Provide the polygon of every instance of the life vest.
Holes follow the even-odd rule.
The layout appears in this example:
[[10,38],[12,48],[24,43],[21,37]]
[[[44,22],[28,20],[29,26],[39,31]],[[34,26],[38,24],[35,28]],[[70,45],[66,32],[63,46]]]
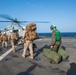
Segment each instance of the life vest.
[[61,40],[61,35],[59,30],[55,29],[54,31],[56,35],[56,39],[55,37],[56,41],[56,42],[60,42]]

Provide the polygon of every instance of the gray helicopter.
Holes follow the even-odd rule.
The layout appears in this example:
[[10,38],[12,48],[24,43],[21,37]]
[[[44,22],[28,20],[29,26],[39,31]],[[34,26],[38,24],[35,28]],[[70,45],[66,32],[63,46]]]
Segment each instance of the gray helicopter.
[[20,37],[22,37],[23,27],[19,24],[24,23],[33,23],[31,22],[36,23],[51,23],[47,21],[46,22],[44,21],[18,21],[15,17],[15,19],[12,18],[8,15],[4,14],[0,14],[1,19],[2,18],[7,19],[7,21],[0,21],[1,22],[12,22],[12,24],[8,26],[3,29],[0,30],[2,33],[5,32],[8,34],[11,32],[9,31],[17,31],[18,32]]

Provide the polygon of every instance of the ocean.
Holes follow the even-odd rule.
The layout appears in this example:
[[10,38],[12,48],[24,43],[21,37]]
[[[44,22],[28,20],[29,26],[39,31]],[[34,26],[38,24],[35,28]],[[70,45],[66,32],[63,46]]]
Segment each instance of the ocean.
[[[62,31],[61,36],[64,37],[76,37],[76,32],[65,32],[63,33]],[[52,33],[38,33],[39,36],[43,36],[50,37]]]

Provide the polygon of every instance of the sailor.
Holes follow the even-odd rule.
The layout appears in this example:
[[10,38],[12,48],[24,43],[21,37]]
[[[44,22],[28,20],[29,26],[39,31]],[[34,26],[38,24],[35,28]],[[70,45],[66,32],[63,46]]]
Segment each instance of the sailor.
[[55,25],[51,25],[50,29],[52,30],[52,34],[51,43],[51,47],[50,45],[51,50],[53,50],[57,52],[61,44],[61,34],[59,30],[57,29]]

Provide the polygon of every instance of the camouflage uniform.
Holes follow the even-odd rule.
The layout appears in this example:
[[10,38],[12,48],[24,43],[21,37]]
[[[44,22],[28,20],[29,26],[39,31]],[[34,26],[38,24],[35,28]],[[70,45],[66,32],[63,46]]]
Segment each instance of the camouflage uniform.
[[3,48],[5,44],[6,48],[7,48],[8,36],[6,33],[4,34],[2,34],[1,38],[2,42],[2,46]]
[[[24,37],[25,35],[24,40],[24,48],[23,52],[22,57],[26,57],[26,52],[29,47],[30,55],[29,59],[30,58],[33,59],[34,58],[33,49],[33,42],[36,38],[37,40],[38,35],[37,37],[35,30],[37,28],[34,28],[37,27],[33,24],[28,24],[25,31],[25,33]],[[33,27],[33,26],[34,26],[34,27]]]
[[24,42],[24,48],[23,52],[22,57],[26,57],[26,52],[29,47],[30,53],[30,58],[33,59],[33,43],[30,39],[30,38],[29,34],[27,37],[28,32],[25,33]]
[[55,31],[54,29],[52,33],[51,46],[53,46],[53,48],[50,48],[53,50],[57,52],[61,44],[61,35],[59,30],[55,29]]
[[1,44],[1,39],[2,33],[0,31],[0,42]]
[[13,50],[14,53],[16,51],[17,43],[18,45],[19,34],[16,32],[11,32],[9,36],[10,41],[11,39],[11,43]]

